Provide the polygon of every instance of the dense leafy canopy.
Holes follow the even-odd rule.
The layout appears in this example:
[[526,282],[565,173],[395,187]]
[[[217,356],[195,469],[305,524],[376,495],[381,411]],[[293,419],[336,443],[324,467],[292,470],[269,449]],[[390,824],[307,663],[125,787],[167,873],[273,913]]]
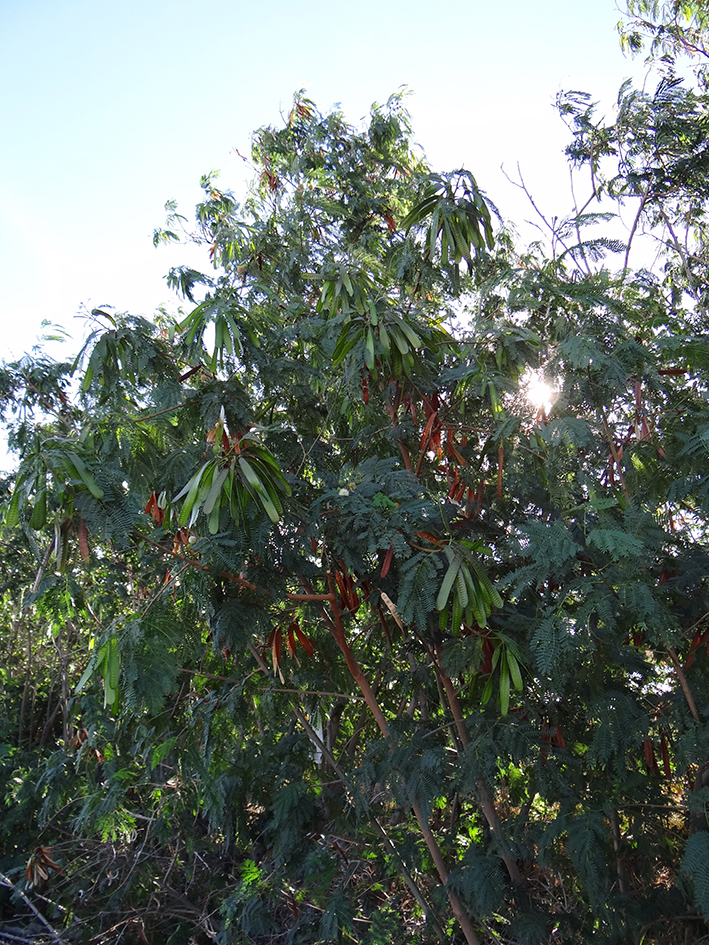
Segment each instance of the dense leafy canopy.
[[[4,487],[0,782],[7,806],[0,836],[0,867],[11,885],[39,890],[51,919],[69,935],[111,941],[330,942],[669,942],[698,940],[709,914],[709,835],[705,810],[709,765],[709,618],[706,463],[709,446],[706,219],[707,183],[705,84],[680,82],[666,60],[654,93],[623,87],[613,123],[598,122],[588,96],[568,92],[558,106],[573,135],[567,152],[576,176],[591,182],[588,202],[547,227],[551,238],[520,251],[470,172],[434,173],[413,146],[401,95],[374,109],[367,127],[355,128],[299,95],[284,125],[255,133],[253,186],[243,206],[207,175],[193,233],[173,204],[155,243],[190,238],[205,247],[206,272],[177,268],[168,277],[186,306],[179,321],[94,310],[87,342],[75,362],[61,364],[36,353],[1,370],[0,402],[19,465]],[[629,269],[632,245],[643,231],[661,250],[654,269]],[[637,3],[628,36],[648,36],[665,9]],[[635,214],[629,235],[619,239],[611,218],[623,206]],[[553,389],[537,407],[526,391],[543,377]],[[704,37],[704,14],[697,9],[689,25]]]

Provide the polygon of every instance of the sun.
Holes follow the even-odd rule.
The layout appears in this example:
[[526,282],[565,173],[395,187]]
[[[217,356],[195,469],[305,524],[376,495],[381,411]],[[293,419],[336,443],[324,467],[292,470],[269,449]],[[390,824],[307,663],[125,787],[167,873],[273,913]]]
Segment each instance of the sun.
[[522,388],[528,401],[534,407],[539,411],[543,410],[547,414],[550,412],[558,395],[558,390],[546,381],[541,373],[536,371],[528,371],[522,379]]

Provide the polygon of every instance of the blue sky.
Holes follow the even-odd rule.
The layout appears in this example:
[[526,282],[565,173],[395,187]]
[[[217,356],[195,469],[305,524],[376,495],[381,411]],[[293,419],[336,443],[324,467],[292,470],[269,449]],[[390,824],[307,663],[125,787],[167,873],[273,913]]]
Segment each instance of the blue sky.
[[502,4],[471,0],[441,4],[411,0],[265,2],[170,0],[0,0],[0,325],[0,358],[17,357],[34,344],[43,318],[67,327],[78,343],[85,328],[75,317],[82,306],[106,305],[149,316],[160,303],[175,304],[163,278],[170,266],[195,259],[178,247],[154,250],[150,235],[163,221],[165,200],[174,198],[189,217],[199,196],[199,176],[215,167],[221,170],[221,186],[242,192],[249,172],[234,150],[248,155],[251,131],[288,111],[293,92],[303,86],[323,111],[339,102],[351,122],[366,117],[372,101],[383,101],[404,83],[413,90],[409,103],[417,139],[435,168],[469,167],[506,216],[520,221],[532,213],[499,170],[502,163],[513,173],[518,161],[535,196],[551,215],[568,211],[568,175],[561,154],[567,135],[551,104],[561,88],[587,89],[609,110],[623,77],[643,74],[640,66],[623,58],[614,29],[620,16],[612,0],[512,0]]

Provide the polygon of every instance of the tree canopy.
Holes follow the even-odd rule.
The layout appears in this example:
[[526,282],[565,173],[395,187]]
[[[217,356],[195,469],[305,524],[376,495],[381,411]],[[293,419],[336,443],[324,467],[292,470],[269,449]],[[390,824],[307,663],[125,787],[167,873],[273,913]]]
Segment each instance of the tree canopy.
[[[8,886],[33,895],[63,935],[92,941],[267,943],[361,942],[654,943],[701,940],[709,920],[709,615],[706,464],[709,441],[706,224],[708,95],[699,64],[696,81],[680,80],[668,51],[687,53],[684,37],[665,26],[655,90],[622,87],[613,121],[599,120],[588,94],[565,92],[557,105],[570,130],[568,161],[587,199],[562,220],[539,219],[545,238],[522,248],[470,171],[435,172],[413,145],[403,95],[395,95],[359,128],[298,94],[286,121],[254,133],[252,188],[242,205],[209,174],[193,225],[172,203],[155,243],[191,240],[204,247],[205,269],[174,268],[167,279],[184,302],[179,319],[93,310],[86,344],[73,362],[59,363],[37,351],[0,372],[0,402],[18,467],[4,483],[0,784],[7,810],[0,832],[0,868]],[[626,28],[632,49],[658,37],[650,17],[706,35],[702,10],[637,3]],[[658,250],[653,267],[630,268],[642,233]],[[631,212],[629,232],[619,239],[613,217]]]

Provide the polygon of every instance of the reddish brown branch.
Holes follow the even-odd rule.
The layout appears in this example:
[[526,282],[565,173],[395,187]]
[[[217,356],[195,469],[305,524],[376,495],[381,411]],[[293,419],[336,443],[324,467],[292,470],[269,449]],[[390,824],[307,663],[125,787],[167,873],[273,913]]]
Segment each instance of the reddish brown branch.
[[[435,865],[442,884],[446,886],[449,874],[439,847],[431,830],[418,805],[414,803],[413,808],[421,833],[425,841]],[[453,912],[469,945],[479,945],[479,940],[473,928],[465,908],[462,903],[452,890],[446,889],[448,897]]]
[[[386,718],[366,677],[362,671],[347,641],[342,622],[341,614],[337,603],[332,572],[328,570],[327,574],[328,584],[332,598],[330,602],[333,619],[328,621],[331,632],[345,658],[349,671],[362,692],[366,703],[383,735],[389,739],[390,733]],[[430,827],[419,806],[414,803],[413,808],[420,830],[437,870],[441,883],[445,886],[449,874],[439,847]],[[479,940],[473,928],[464,906],[452,890],[446,889],[448,897],[453,912],[469,945],[479,945]]]
[[[395,403],[387,403],[387,410],[389,414],[391,422],[391,426],[395,429],[398,425],[398,419],[397,415],[402,391],[398,388]],[[403,440],[399,439],[399,447],[407,471],[414,473],[414,469],[408,448]]]
[[399,444],[402,457],[404,461],[405,467],[408,471],[413,473],[414,471],[409,451],[403,440],[399,440]]
[[286,593],[286,599],[293,601],[332,601],[335,599],[331,593],[325,594],[308,593],[304,594],[296,594]]
[[[410,890],[421,907],[425,915],[431,922],[440,941],[445,943],[446,938],[436,917],[426,902],[421,891],[406,867],[396,847],[384,830],[376,817],[372,816],[371,821],[377,832],[398,861],[402,876]],[[311,726],[303,712],[295,706],[292,711],[306,730],[310,738],[328,760],[329,763],[344,784],[346,781],[346,775],[322,740]]]
[[436,423],[438,412],[436,409],[431,415],[424,430],[424,435],[421,443],[419,447],[420,451],[419,459],[416,468],[415,474],[417,478],[419,477],[432,435],[433,435],[433,429]]
[[[140,540],[145,542],[173,559],[181,561],[199,571],[210,573],[214,573],[212,568],[171,549],[166,547],[142,534],[139,530],[134,530],[134,536]],[[229,572],[218,572],[218,576],[226,580],[236,583],[253,591],[257,590],[256,585],[239,576],[233,574]]]
[[686,678],[675,650],[674,646],[669,646],[668,651],[679,680],[688,705],[693,718],[697,724],[701,724],[697,708]]
[[385,737],[389,736],[388,724],[368,680],[362,671],[347,641],[342,622],[341,614],[337,603],[332,572],[328,570],[327,577],[331,598],[330,602],[333,618],[329,623],[331,632],[346,661],[348,670],[359,687],[369,708],[373,715],[378,726]]
[[[502,858],[512,881],[517,885],[522,885],[524,881],[516,862],[509,852],[503,836],[501,824],[488,786],[482,777],[476,779],[476,786],[479,802],[492,834],[499,844]],[[464,748],[470,743],[470,738],[453,682],[436,661],[435,666],[443,684],[446,695],[456,726],[460,741]]]
[[605,434],[612,456],[620,478],[623,493],[626,499],[630,500],[630,494],[627,487],[622,466],[621,456],[618,451],[607,419],[604,411],[601,411],[602,420]]

